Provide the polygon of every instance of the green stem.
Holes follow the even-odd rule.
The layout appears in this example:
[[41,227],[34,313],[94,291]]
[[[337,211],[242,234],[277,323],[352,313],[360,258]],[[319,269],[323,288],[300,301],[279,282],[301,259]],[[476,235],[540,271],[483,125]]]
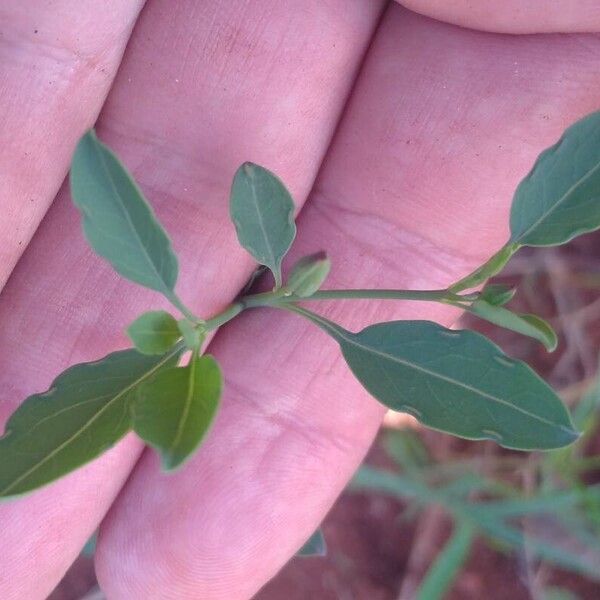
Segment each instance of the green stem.
[[447,290],[403,290],[383,289],[379,290],[373,289],[349,289],[347,290],[321,290],[306,298],[301,298],[297,300],[320,300],[343,299],[381,299],[412,300],[442,302],[448,299],[448,294]]
[[476,299],[478,293],[461,295],[455,294],[447,290],[423,290],[365,289],[330,290],[320,290],[308,297],[300,297],[286,292],[285,288],[273,291],[249,295],[243,297],[229,306],[222,312],[203,323],[203,328],[207,331],[213,330],[230,321],[246,309],[263,307],[288,308],[296,312],[300,312],[299,307],[294,306],[299,302],[330,300],[357,299],[406,300],[437,302],[462,307]]
[[244,303],[240,301],[241,302],[236,302],[228,306],[225,310],[206,321],[203,325],[203,327],[207,332],[218,328],[231,320],[241,313],[246,307]]
[[477,294],[460,295],[454,294],[446,290],[407,290],[385,289],[347,289],[345,290],[320,290],[307,297],[301,297],[293,295],[286,295],[280,292],[270,292],[248,296],[242,299],[246,307],[273,306],[291,303],[320,300],[367,299],[410,300],[448,303],[469,302],[476,298]]

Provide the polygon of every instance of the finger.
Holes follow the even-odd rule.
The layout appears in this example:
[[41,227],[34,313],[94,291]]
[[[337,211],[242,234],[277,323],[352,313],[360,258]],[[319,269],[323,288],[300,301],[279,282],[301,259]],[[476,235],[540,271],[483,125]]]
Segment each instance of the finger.
[[70,157],[77,139],[95,121],[117,70],[122,54],[143,1],[112,0],[101,5],[65,0],[50,3],[40,1],[24,3],[17,0],[5,0],[0,8],[0,130],[3,134],[0,149],[0,257],[0,291],[55,196],[66,174]]
[[600,32],[600,6],[596,0],[558,0],[551,2],[545,2],[538,0],[479,0],[475,2],[468,0],[455,0],[451,2],[444,0],[396,0],[407,7],[423,15],[461,26],[493,32],[521,34],[540,33]]
[[[304,3],[301,11],[295,3],[276,0],[239,3],[173,2],[151,2],[142,13],[100,123],[99,131],[133,169],[175,241],[182,265],[180,292],[201,315],[209,315],[230,301],[254,266],[237,244],[227,213],[227,196],[232,173],[248,157],[272,168],[289,181],[299,203],[310,188],[380,11],[378,3],[338,0],[325,6],[318,0]],[[0,298],[0,411],[4,417],[28,394],[46,389],[54,376],[71,363],[91,360],[127,344],[121,330],[137,313],[158,305],[157,296],[123,282],[88,250],[81,236],[79,219],[64,193],[53,206]],[[0,573],[10,573],[10,578],[0,577],[1,598],[44,598],[92,533],[136,459],[142,445],[132,437],[91,466],[31,496],[0,505]]]
[[[327,249],[333,261],[332,286],[434,288],[449,285],[506,241],[508,208],[513,188],[528,169],[539,149],[554,140],[566,123],[593,108],[600,79],[595,66],[596,39],[585,39],[590,55],[581,62],[582,39],[488,37],[413,16],[396,7],[389,10],[380,28],[312,195],[299,220],[300,236],[295,255]],[[218,333],[210,348],[222,365],[226,382],[222,409],[205,445],[183,470],[165,477],[153,452],[145,453],[102,526],[96,560],[98,578],[109,597],[243,599],[251,597],[286,561],[316,527],[364,455],[378,427],[382,410],[351,376],[334,342],[294,316],[258,311],[241,317]],[[331,318],[354,330],[374,321],[415,317],[450,323],[456,314],[438,305],[345,302],[321,308]],[[514,62],[529,61],[526,73],[515,77]],[[561,83],[561,74],[572,73],[578,66],[567,87]]]

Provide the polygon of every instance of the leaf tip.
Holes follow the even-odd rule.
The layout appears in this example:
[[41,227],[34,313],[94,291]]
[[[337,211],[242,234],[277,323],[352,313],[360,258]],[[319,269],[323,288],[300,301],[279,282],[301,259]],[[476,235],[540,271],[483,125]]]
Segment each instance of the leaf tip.
[[569,427],[563,426],[561,430],[559,437],[561,445],[560,447],[568,446],[576,442],[584,434],[580,431],[579,431],[573,427]]
[[532,450],[537,450],[548,451],[561,449],[571,445],[578,441],[583,434],[582,432],[576,429],[574,425],[570,424],[571,425],[560,425],[556,428],[556,432],[554,438],[542,447],[536,448],[532,448]]
[[254,163],[249,161],[246,161],[241,165],[240,170],[244,172],[244,174],[248,176],[249,177],[253,177],[258,167],[259,166]]
[[179,455],[167,452],[161,452],[161,469],[164,473],[169,474],[177,472],[185,463],[190,456],[186,457]]

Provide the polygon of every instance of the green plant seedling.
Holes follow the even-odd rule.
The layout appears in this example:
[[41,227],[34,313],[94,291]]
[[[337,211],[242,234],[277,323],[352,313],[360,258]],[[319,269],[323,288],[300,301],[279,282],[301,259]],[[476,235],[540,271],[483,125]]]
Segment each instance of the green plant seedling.
[[[165,471],[179,468],[202,443],[218,409],[222,387],[221,372],[214,358],[203,354],[202,344],[207,334],[249,309],[268,308],[286,311],[314,323],[337,343],[351,371],[374,397],[389,407],[411,413],[429,427],[472,440],[491,439],[508,448],[524,450],[560,448],[573,442],[579,435],[558,395],[526,364],[508,357],[488,339],[472,331],[454,331],[428,321],[394,321],[374,324],[354,333],[304,307],[305,302],[363,298],[436,302],[462,307],[482,318],[542,342],[551,351],[557,344],[551,327],[536,316],[515,314],[506,307],[515,290],[490,285],[481,291],[469,291],[499,271],[521,246],[557,245],[600,226],[600,113],[594,113],[567,129],[561,141],[541,154],[533,169],[517,189],[511,211],[511,238],[497,254],[471,275],[443,290],[353,289],[321,290],[332,264],[323,252],[300,259],[285,282],[281,265],[296,236],[293,199],[277,175],[254,163],[244,163],[234,175],[229,208],[240,244],[274,277],[273,291],[253,294],[246,289],[224,311],[207,319],[196,315],[177,295],[178,263],[169,237],[133,179],[115,155],[90,131],[80,139],[73,158],[70,176],[72,200],[81,213],[85,235],[91,247],[123,277],[162,294],[181,315],[158,311],[144,313],[126,330],[135,348],[111,354],[95,362],[73,366],[57,378],[47,392],[28,397],[9,419],[0,442],[0,497],[18,496],[43,486],[91,461],[133,431],[160,453]],[[181,363],[191,350],[191,360]]]

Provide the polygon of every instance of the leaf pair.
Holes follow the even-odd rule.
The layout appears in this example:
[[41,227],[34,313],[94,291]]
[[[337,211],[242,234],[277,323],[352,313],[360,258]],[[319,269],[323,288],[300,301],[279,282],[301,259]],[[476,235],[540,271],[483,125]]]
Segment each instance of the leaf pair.
[[131,428],[131,408],[140,387],[162,368],[171,367],[176,364],[180,354],[180,349],[163,356],[144,356],[133,349],[110,354],[100,361],[77,365],[67,370],[54,381],[47,392],[30,396],[9,419],[3,436],[0,440],[0,497],[19,495],[48,483],[96,458],[119,441]]
[[187,367],[175,367],[182,351],[177,347],[166,355],[148,356],[133,350],[115,352],[99,361],[76,365],[59,376],[47,392],[30,396],[10,418],[0,442],[0,498],[19,495],[44,485],[93,460],[118,442],[133,428],[147,442],[161,451],[165,468],[175,469],[195,450],[214,418],[221,391],[221,375],[216,361],[210,356],[194,357]]
[[212,356],[194,357],[187,367],[175,367],[183,351],[182,336],[187,346],[198,350],[203,337],[193,317],[174,292],[178,274],[178,262],[168,237],[134,181],[112,152],[98,140],[93,132],[88,132],[79,142],[72,162],[71,183],[73,200],[82,213],[85,234],[93,249],[126,278],[161,293],[188,317],[179,321],[164,311],[146,312],[131,325],[129,333],[138,349],[112,353],[100,361],[73,366],[56,379],[48,392],[30,396],[10,418],[0,444],[0,497],[18,495],[48,483],[97,457],[120,440],[133,427],[149,443],[163,452],[163,463],[168,468],[175,468],[195,449],[214,417],[221,390],[221,374]]
[[[170,351],[182,336],[186,345],[195,352],[199,350],[203,336],[192,315],[175,293],[178,271],[178,261],[169,238],[135,182],[113,153],[90,130],[80,141],[74,155],[71,172],[71,186],[73,201],[82,213],[85,234],[95,252],[106,259],[123,276],[146,287],[160,292],[187,317],[179,321],[165,311],[146,312],[129,327],[128,332],[139,352],[149,355],[159,355]],[[134,404],[134,429],[146,441],[161,450],[165,468],[175,468],[194,450],[211,422],[217,407],[221,389],[221,376],[218,366],[212,357],[198,357],[195,353],[188,366],[167,368],[137,387],[137,400]]]

